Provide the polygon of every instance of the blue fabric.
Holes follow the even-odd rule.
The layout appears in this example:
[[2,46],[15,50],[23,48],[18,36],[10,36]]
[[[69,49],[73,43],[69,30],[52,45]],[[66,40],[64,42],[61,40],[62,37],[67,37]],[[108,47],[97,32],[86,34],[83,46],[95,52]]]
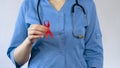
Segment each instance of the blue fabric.
[[[79,0],[79,3],[84,7],[87,14],[87,18],[84,16],[81,10],[79,7],[75,7],[75,13],[72,18],[71,9],[71,8],[75,2],[74,0],[66,0],[66,2],[60,11],[56,11],[56,9],[47,1],[49,0],[41,0],[40,9],[40,16],[43,23],[45,20],[49,20],[51,25],[51,27],[50,28],[54,35],[54,38],[48,37],[48,39],[44,38],[41,38],[36,41],[33,45],[31,55],[28,66],[28,68],[91,68],[89,67],[103,68],[103,56],[102,39],[102,35],[100,29],[97,15],[95,5],[93,0]],[[15,49],[16,48],[24,41],[27,36],[27,30],[31,24],[39,24],[39,22],[36,11],[37,7],[37,0],[25,0],[22,5],[18,17],[15,27],[14,34],[9,48],[7,54],[8,56],[16,66],[18,68],[22,66],[23,65],[18,65],[14,60],[13,54]],[[83,36],[79,39],[74,37],[72,33],[72,19],[73,17],[74,25],[74,31],[73,31],[75,35],[78,35]]]

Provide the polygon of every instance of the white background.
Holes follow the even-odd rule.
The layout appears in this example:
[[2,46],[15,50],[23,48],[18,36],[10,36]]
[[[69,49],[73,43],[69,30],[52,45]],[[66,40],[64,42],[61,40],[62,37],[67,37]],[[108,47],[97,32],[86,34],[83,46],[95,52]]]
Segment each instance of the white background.
[[[120,68],[120,7],[119,3],[120,5],[120,0],[95,0],[95,2],[96,6],[99,19],[102,32],[103,36],[104,55],[104,68]],[[0,68],[15,68],[14,66],[8,58],[6,54],[6,52],[10,42],[14,28],[14,24],[15,24],[19,9],[20,6],[22,2],[22,0],[0,0]],[[22,68],[27,68],[27,65],[26,65]]]

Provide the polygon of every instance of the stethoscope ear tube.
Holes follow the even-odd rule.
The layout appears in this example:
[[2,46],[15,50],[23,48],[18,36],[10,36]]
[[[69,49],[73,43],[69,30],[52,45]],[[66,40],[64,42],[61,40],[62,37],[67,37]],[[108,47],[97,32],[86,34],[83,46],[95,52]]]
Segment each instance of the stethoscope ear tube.
[[72,15],[72,35],[77,38],[80,39],[84,38],[84,36],[82,35],[77,36],[79,35],[75,35],[74,30],[74,22],[73,18],[74,20],[73,16],[75,11],[75,7],[77,6],[80,7],[87,21],[87,16],[84,8],[80,3],[79,5],[78,0],[76,0],[76,2],[72,7],[71,11]]
[[76,0],[76,2],[72,7],[71,13],[72,12],[73,14],[76,6],[80,7],[84,14],[85,16],[86,14],[84,7],[80,4],[79,5],[78,0]]
[[37,14],[39,21],[40,25],[42,25],[42,20],[41,22],[39,10],[40,0],[38,0],[37,7]]

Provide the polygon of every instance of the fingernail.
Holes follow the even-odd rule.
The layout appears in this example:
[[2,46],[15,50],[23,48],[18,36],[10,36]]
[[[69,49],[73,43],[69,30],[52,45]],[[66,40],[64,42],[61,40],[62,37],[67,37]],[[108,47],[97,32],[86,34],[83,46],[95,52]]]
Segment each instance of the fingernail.
[[43,38],[45,36],[43,35],[40,37]]

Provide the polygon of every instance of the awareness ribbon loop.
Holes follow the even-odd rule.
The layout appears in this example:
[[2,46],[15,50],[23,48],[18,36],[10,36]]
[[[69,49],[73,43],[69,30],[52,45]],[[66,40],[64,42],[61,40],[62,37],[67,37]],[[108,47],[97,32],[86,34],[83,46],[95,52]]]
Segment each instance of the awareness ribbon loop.
[[50,29],[50,22],[48,21],[47,25],[45,20],[44,22],[44,26],[47,27],[48,27],[48,29],[46,33],[45,32],[45,36],[48,40],[48,36],[49,34],[51,38],[53,38],[53,34]]

